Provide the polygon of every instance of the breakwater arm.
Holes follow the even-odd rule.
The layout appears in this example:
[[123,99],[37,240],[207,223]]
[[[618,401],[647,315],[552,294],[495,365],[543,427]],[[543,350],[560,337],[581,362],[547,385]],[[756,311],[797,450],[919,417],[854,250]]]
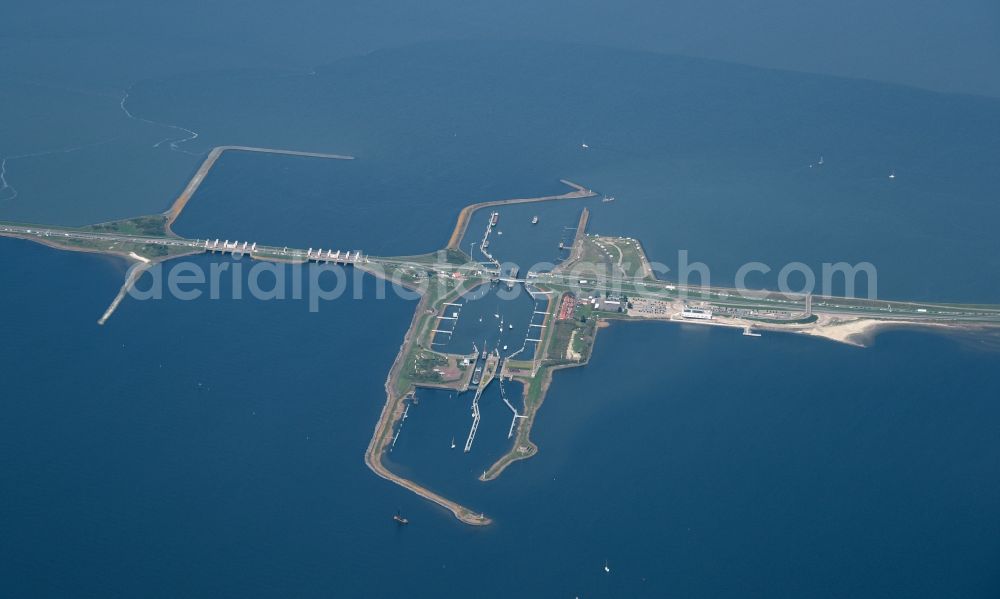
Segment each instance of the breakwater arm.
[[455,227],[447,245],[447,249],[459,249],[459,244],[467,229],[470,218],[475,211],[485,207],[569,199],[578,199],[592,197],[596,195],[593,191],[568,180],[562,179],[559,181],[575,190],[564,194],[525,198],[521,198],[487,201],[466,206],[459,214]]
[[181,193],[164,214],[166,218],[166,231],[172,234],[172,226],[214,165],[223,154],[228,151],[239,151],[296,156],[343,160],[353,160],[354,156],[270,148],[232,145],[214,147],[207,156]]

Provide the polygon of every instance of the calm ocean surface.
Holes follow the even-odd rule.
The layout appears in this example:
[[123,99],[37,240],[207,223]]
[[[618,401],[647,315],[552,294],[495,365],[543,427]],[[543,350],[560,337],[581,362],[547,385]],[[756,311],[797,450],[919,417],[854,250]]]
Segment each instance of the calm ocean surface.
[[[486,485],[475,479],[505,449],[510,413],[495,387],[483,398],[483,423],[471,454],[449,448],[469,430],[468,397],[420,391],[389,460],[398,470],[489,514],[497,524],[478,530],[370,473],[362,456],[385,399],[383,385],[416,304],[409,299],[340,299],[311,314],[306,301],[127,300],[104,328],[95,324],[124,278],[124,263],[104,257],[64,253],[22,241],[0,239],[3,392],[0,399],[0,594],[8,596],[400,596],[996,597],[1000,589],[1000,382],[995,344],[908,331],[886,332],[867,350],[775,333],[751,340],[736,332],[665,324],[616,324],[601,332],[589,366],[558,373],[532,432],[541,452]],[[1000,102],[656,56],[581,48],[540,52],[537,48],[431,44],[343,61],[307,78],[241,71],[146,82],[134,89],[136,112],[199,130],[198,150],[220,142],[355,153],[353,163],[235,153],[224,157],[177,224],[179,234],[390,254],[427,253],[445,244],[459,209],[469,201],[564,192],[563,176],[617,197],[617,201],[503,210],[497,251],[513,260],[558,260],[558,243],[586,205],[593,210],[590,231],[636,236],[654,259],[671,264],[677,248],[711,264],[715,283],[727,283],[746,260],[873,261],[879,267],[881,296],[1000,302],[995,169],[986,168],[1000,125]],[[164,198],[75,202],[65,181],[64,203],[0,204],[0,219],[57,216],[70,222],[162,210]],[[371,298],[375,280],[362,276],[350,289]],[[398,508],[412,521],[400,530],[390,519]],[[514,336],[528,324],[521,301]],[[229,258],[202,256],[191,261],[204,265]],[[465,344],[477,334],[457,331]]]
[[[403,471],[488,513],[497,524],[481,531],[460,524],[447,513],[369,473],[362,456],[384,400],[383,381],[415,305],[409,301],[337,301],[310,315],[304,301],[127,301],[104,329],[94,324],[121,278],[121,265],[105,258],[59,252],[21,241],[1,240],[0,281],[16,281],[23,293],[2,295],[5,330],[0,356],[6,374],[0,435],[4,501],[0,505],[0,575],[6,596],[325,596],[347,594],[606,596],[996,596],[1000,535],[998,354],[959,340],[911,332],[887,332],[868,350],[777,334],[749,340],[737,332],[657,324],[616,324],[602,332],[589,367],[558,373],[534,430],[541,452],[487,485],[474,479],[503,448],[510,414],[495,392],[484,397],[484,420],[472,454],[449,449],[450,438],[468,430],[468,405],[446,393],[421,393],[389,459]],[[400,508],[412,525],[399,530],[389,518]]]

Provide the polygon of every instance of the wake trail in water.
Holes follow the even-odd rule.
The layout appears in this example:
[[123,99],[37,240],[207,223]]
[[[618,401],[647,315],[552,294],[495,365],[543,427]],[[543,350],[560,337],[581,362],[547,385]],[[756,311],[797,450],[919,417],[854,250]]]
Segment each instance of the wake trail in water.
[[167,143],[170,150],[179,152],[193,156],[200,156],[204,153],[193,152],[181,147],[182,144],[192,141],[198,138],[199,134],[192,130],[177,125],[155,121],[134,115],[126,106],[127,101],[130,95],[130,91],[131,87],[124,90],[120,101],[120,107],[123,113],[130,119],[161,127],[165,127],[185,134],[181,137],[171,137],[165,138],[153,144],[152,148],[158,148]]
[[7,177],[7,172],[8,162],[19,159],[34,158],[58,154],[70,153],[106,144],[114,141],[120,137],[118,136],[94,142],[73,146],[67,147],[8,156],[0,157],[0,201],[11,201],[18,197],[19,193],[17,189],[10,183]]
[[6,178],[6,173],[7,157],[0,159],[0,201],[9,201],[15,199],[18,195],[17,189],[9,184]]
[[[15,199],[20,195],[17,189],[8,178],[8,163],[14,160],[39,157],[56,154],[73,152],[109,143],[121,137],[116,136],[111,138],[81,145],[0,157],[0,202],[8,202]],[[119,102],[120,108],[127,118],[160,127],[164,127],[184,134],[179,137],[174,136],[165,138],[155,143],[152,147],[158,148],[167,143],[170,150],[197,157],[204,154],[187,150],[180,145],[198,139],[199,133],[180,126],[167,123],[162,123],[134,115],[127,107],[127,103],[130,93],[130,88],[124,90]]]

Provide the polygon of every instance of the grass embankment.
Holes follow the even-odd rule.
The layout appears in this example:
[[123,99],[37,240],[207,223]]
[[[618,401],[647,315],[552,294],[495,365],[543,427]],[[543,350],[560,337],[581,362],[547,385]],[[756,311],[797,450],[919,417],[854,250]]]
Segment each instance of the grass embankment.
[[447,248],[439,251],[424,254],[405,256],[382,257],[381,260],[388,262],[399,262],[404,263],[408,262],[432,265],[437,265],[446,264],[458,266],[465,265],[472,261],[468,254],[458,249]]
[[[410,377],[407,373],[409,366],[420,361],[422,352],[431,352],[430,348],[436,326],[444,303],[450,302],[483,283],[480,279],[453,280],[438,278],[425,288],[424,297],[420,303],[417,314],[408,334],[409,339],[403,346],[395,376],[391,380],[393,392],[401,397],[412,391],[414,387],[422,383]],[[459,358],[464,357],[450,354],[440,354],[432,352],[439,355]]]
[[[591,317],[583,319],[576,315],[566,320],[555,320],[562,302],[562,297],[549,303],[545,322],[546,328],[537,349],[535,361],[518,361],[506,364],[507,374],[524,385],[524,418],[518,427],[515,439],[511,449],[497,460],[480,479],[491,480],[496,478],[513,462],[532,457],[539,450],[530,437],[535,418],[546,396],[556,370],[585,365],[591,356],[597,331],[602,325],[599,320]],[[577,354],[567,359],[567,348],[573,348]]]
[[623,277],[631,279],[650,279],[654,277],[647,258],[639,242],[633,238],[619,237],[610,237],[587,235],[581,241],[582,252],[578,264],[594,265],[596,272],[612,277]]
[[455,266],[455,272],[464,272],[463,276],[453,281],[461,281],[477,270],[468,266],[478,266],[465,253],[457,250],[442,250],[433,253],[409,256],[375,257],[370,263],[356,265],[360,268],[380,278],[397,282],[404,286],[422,293],[436,285],[440,285],[442,280],[442,271]]
[[427,350],[440,307],[480,284],[480,280],[439,279],[440,284],[425,288],[416,312],[385,383],[387,398],[365,454],[365,463],[377,474],[449,510],[461,521],[473,525],[488,525],[492,520],[444,497],[417,483],[392,472],[382,461],[386,449],[391,442],[393,431],[405,411],[406,399],[414,391],[416,383],[405,374],[409,363],[419,367],[422,361],[425,366],[437,362],[437,358]]
[[578,319],[558,321],[553,324],[553,337],[545,358],[547,363],[552,364],[566,362],[580,362],[586,360],[590,353],[593,345],[597,320],[589,317],[586,322],[582,322]]
[[10,235],[14,237],[18,237],[62,250],[95,253],[111,254],[134,260],[129,254],[133,253],[156,262],[162,261],[174,257],[189,255],[201,252],[186,246],[174,246],[143,243],[127,240],[78,239],[54,233],[48,236],[26,235]]
[[67,239],[59,242],[66,245],[68,249],[77,249],[81,251],[89,251],[127,255],[133,253],[155,261],[159,261],[181,256],[190,255],[200,251],[184,246],[170,246],[158,244],[146,244],[123,241],[107,242],[88,240],[71,240]]
[[459,356],[437,352],[426,348],[413,350],[401,368],[399,376],[401,388],[409,388],[419,386],[461,390],[467,387],[471,374],[471,355],[468,364],[463,363],[465,359]]
[[798,318],[784,319],[763,318],[744,316],[742,318],[752,321],[767,324],[789,325],[814,323],[818,320],[818,316],[814,314],[814,315],[803,316]]
[[167,219],[165,215],[159,214],[112,221],[85,226],[79,229],[83,231],[101,233],[155,237],[176,237],[166,230]]

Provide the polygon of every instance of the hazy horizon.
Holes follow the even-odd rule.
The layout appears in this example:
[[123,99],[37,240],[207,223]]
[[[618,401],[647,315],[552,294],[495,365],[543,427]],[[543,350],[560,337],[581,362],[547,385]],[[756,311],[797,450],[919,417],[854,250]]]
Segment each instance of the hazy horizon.
[[384,0],[347,6],[314,0],[273,3],[226,1],[206,5],[190,0],[168,3],[99,1],[82,4],[64,1],[21,3],[7,10],[0,47],[10,59],[0,66],[0,74],[25,76],[51,83],[99,79],[115,85],[182,72],[253,66],[306,69],[345,57],[420,41],[468,39],[526,39],[567,41],[715,59],[749,65],[878,80],[945,92],[1000,96],[1000,5],[986,0],[916,2],[894,1],[803,2],[775,0],[762,7],[735,0],[670,2],[578,3],[570,11],[551,1],[513,7],[477,0],[462,2],[437,0],[411,7]]

